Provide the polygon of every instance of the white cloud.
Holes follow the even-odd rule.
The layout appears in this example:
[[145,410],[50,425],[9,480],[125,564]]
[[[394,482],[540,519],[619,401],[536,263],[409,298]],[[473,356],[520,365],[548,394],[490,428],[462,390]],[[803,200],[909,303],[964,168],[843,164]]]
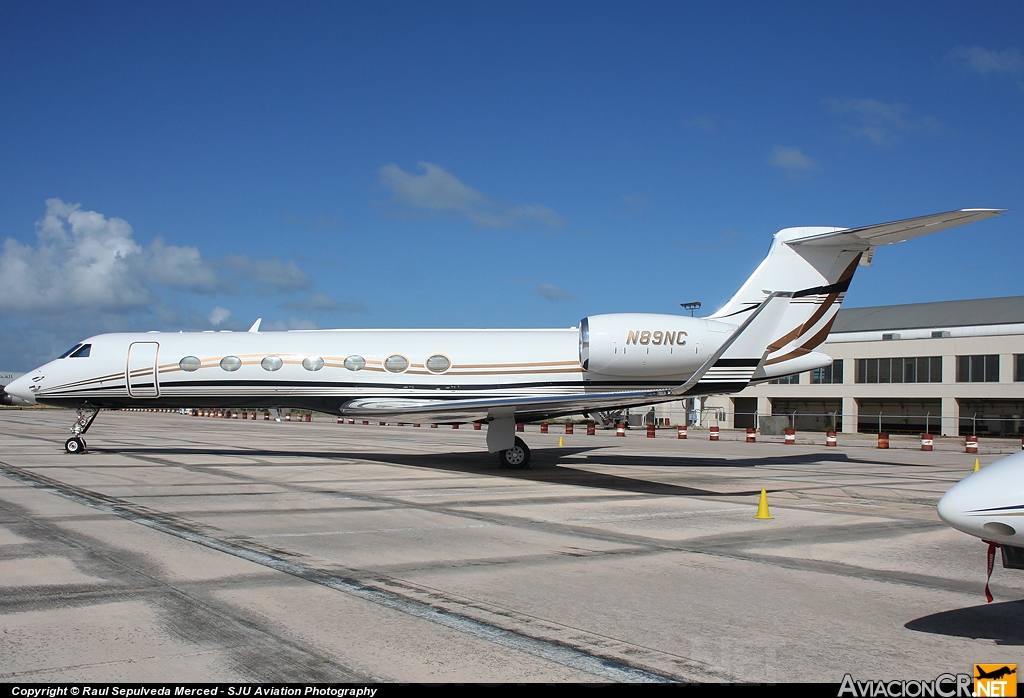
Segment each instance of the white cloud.
[[1008,49],[1001,51],[989,49],[979,46],[957,46],[949,54],[951,59],[967,68],[984,76],[993,75],[1003,75],[1017,78],[1018,87],[1024,87],[1021,79],[1024,75],[1024,58],[1018,50]]
[[456,177],[437,165],[421,161],[417,166],[424,172],[420,175],[407,173],[395,164],[389,164],[379,168],[380,183],[393,193],[392,201],[405,206],[463,216],[474,224],[484,227],[502,228],[538,224],[553,228],[561,227],[565,220],[551,208],[538,204],[529,204],[509,206],[498,204],[471,187],[464,184]]
[[909,133],[925,130],[938,130],[939,126],[936,120],[930,117],[914,119],[909,116],[909,110],[906,105],[898,103],[889,104],[872,99],[829,99],[824,102],[834,114],[852,116],[855,122],[847,127],[853,135],[867,138],[876,145],[883,146],[895,143],[901,133]]
[[[310,289],[314,282],[296,263],[277,259],[257,260],[239,254],[223,259],[204,257],[196,247],[170,245],[158,238],[146,246],[137,241],[128,222],[55,199],[49,199],[43,216],[36,224],[36,239],[31,243],[8,238],[0,248],[0,353],[8,367],[26,370],[63,351],[75,341],[96,333],[167,329],[246,328],[220,305],[207,315],[189,307],[196,295],[291,292]],[[281,329],[309,328],[316,325],[309,321],[291,317]],[[310,293],[308,305],[321,307],[329,297]],[[362,310],[359,303],[339,303],[337,310]],[[202,306],[214,305],[204,298]]]
[[293,262],[283,262],[277,259],[257,260],[235,254],[222,260],[204,258],[197,248],[171,246],[158,238],[145,248],[134,239],[132,227],[123,219],[81,209],[80,205],[49,198],[46,203],[46,213],[36,224],[37,244],[24,244],[12,238],[7,239],[0,254],[0,317],[39,315],[69,316],[85,311],[92,314],[152,311],[160,304],[159,287],[192,293],[238,292],[240,288],[265,286],[283,292],[306,289],[312,286],[311,278]]
[[80,211],[78,205],[67,204],[57,199],[49,199],[45,216],[36,224],[38,243],[33,247],[8,238],[0,255],[0,315],[65,313],[86,309],[115,312],[146,306],[154,300],[152,294],[135,268],[144,265],[145,251],[133,240],[131,225],[119,218],[107,219],[97,212]]
[[540,283],[535,290],[541,296],[550,301],[572,300],[576,297],[570,292],[548,283]]
[[819,167],[813,160],[796,148],[780,146],[776,146],[768,160],[768,164],[778,167],[784,170],[790,179],[797,179]]
[[231,315],[231,311],[225,308],[218,306],[216,306],[211,312],[208,318],[210,323],[214,326],[220,325],[229,319]]

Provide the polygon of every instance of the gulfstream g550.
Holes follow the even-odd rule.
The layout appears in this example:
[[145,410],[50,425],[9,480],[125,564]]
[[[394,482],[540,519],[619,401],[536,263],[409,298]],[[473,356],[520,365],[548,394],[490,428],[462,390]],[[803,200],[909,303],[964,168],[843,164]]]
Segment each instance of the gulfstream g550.
[[488,422],[487,445],[505,467],[527,467],[530,451],[515,434],[515,422],[671,401],[687,397],[738,392],[748,384],[829,365],[831,358],[814,350],[825,340],[858,265],[869,261],[876,247],[996,216],[1001,209],[967,209],[861,228],[803,227],[776,232],[767,257],[724,307],[707,318],[633,313],[590,316],[569,329],[435,330],[334,330],[258,332],[258,322],[249,332],[104,334],[84,340],[63,355],[7,385],[8,394],[26,401],[75,408],[80,412],[65,447],[72,453],[84,449],[83,437],[101,407],[255,407],[307,409],[351,417],[447,423]]

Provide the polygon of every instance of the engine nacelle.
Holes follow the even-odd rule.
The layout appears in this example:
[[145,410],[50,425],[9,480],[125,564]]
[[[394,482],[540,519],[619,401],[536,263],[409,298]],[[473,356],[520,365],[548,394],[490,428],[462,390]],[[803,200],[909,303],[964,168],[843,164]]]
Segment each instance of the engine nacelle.
[[620,377],[668,377],[679,378],[689,376],[724,342],[735,329],[734,325],[693,317],[653,314],[625,313],[589,316],[580,322],[580,362],[586,372],[593,374]]

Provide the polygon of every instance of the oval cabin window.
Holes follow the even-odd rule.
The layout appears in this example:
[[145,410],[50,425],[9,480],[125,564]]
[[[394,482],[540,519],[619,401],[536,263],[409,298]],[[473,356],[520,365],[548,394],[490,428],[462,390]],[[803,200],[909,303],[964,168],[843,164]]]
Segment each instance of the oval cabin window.
[[198,370],[201,366],[201,362],[199,358],[194,356],[189,356],[182,358],[179,362],[179,368],[184,371],[191,372]]
[[324,360],[318,356],[306,357],[302,360],[302,367],[308,371],[317,371],[324,367]]
[[361,370],[365,367],[366,363],[365,359],[361,356],[355,355],[347,357],[344,361],[344,367],[348,370],[353,371],[357,371]]
[[450,360],[444,355],[437,354],[429,357],[426,361],[426,368],[433,373],[442,373],[446,371],[450,368],[451,364]]
[[392,355],[387,358],[384,363],[384,368],[388,371],[394,373],[400,373],[406,370],[409,366],[409,362],[407,358],[401,355]]
[[265,357],[261,362],[261,367],[267,371],[278,371],[283,365],[283,360],[275,356]]
[[230,372],[236,371],[241,367],[242,363],[238,357],[234,356],[226,356],[220,362],[220,367],[224,370]]

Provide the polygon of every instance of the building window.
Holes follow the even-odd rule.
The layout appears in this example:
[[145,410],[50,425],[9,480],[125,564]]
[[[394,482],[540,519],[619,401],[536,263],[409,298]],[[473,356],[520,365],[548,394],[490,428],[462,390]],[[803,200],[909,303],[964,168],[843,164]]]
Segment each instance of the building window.
[[975,356],[957,356],[957,382],[999,382],[999,355],[977,355]]
[[843,360],[834,360],[830,366],[814,369],[811,373],[811,384],[839,384],[843,383]]
[[914,357],[912,358],[857,359],[855,369],[855,383],[940,383],[942,379],[942,357]]
[[799,384],[799,373],[795,373],[780,378],[769,381],[769,384],[777,385],[782,384]]
[[1014,356],[1015,363],[1014,376],[1014,382],[1020,382],[1024,381],[1024,354],[1018,354]]

